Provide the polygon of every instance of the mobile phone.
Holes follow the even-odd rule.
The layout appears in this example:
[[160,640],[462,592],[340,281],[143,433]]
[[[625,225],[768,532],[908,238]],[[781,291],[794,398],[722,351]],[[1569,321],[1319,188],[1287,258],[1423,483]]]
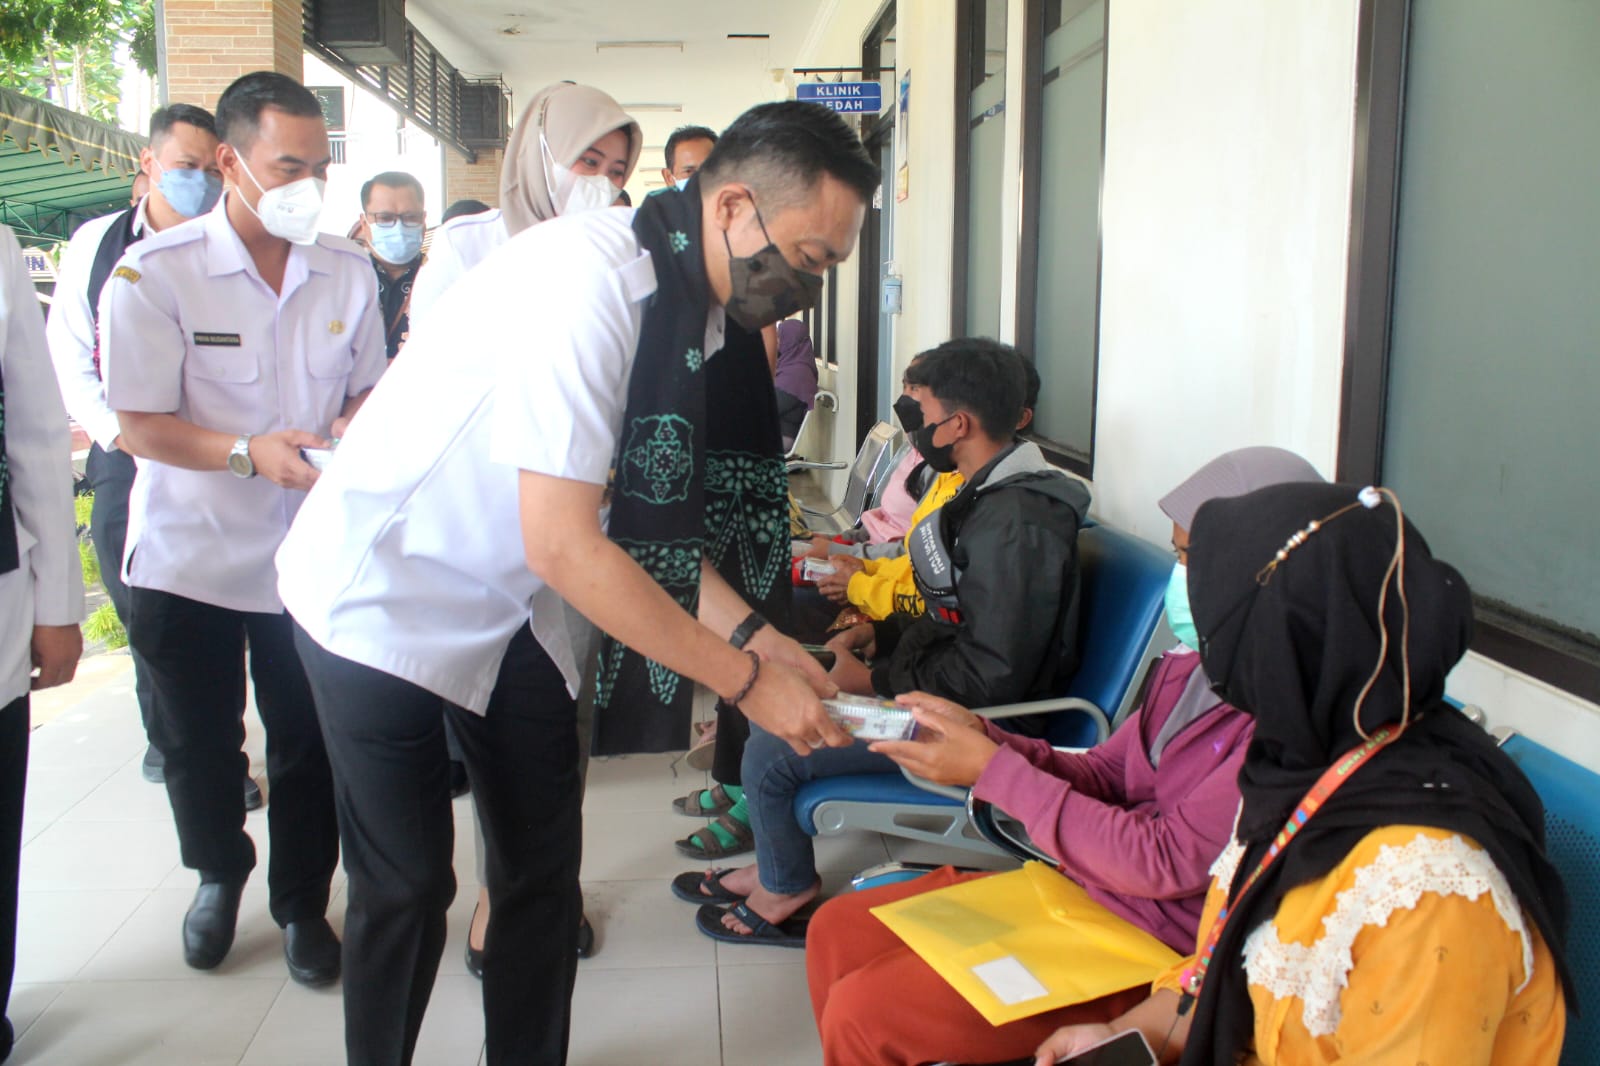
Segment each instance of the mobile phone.
[[[1127,1030],[1118,1033],[1104,1041],[1066,1057],[1056,1060],[1056,1066],[1156,1066],[1156,1059],[1139,1030]],[[1033,1066],[1035,1060],[1032,1056],[1009,1061],[999,1066]]]
[[831,649],[824,646],[812,644],[802,644],[803,649],[807,652],[821,665],[824,670],[831,670],[836,663],[836,653]]

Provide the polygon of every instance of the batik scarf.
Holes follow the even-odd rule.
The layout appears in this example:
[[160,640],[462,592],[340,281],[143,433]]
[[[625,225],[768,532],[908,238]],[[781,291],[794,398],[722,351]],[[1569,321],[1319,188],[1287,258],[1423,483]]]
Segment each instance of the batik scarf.
[[[746,600],[776,624],[786,623],[789,608],[787,495],[775,395],[760,338],[728,322],[725,345],[717,354],[702,351],[711,299],[701,243],[702,212],[697,187],[682,193],[671,189],[647,198],[636,213],[633,228],[640,246],[650,253],[658,287],[646,310],[630,379],[613,480],[609,534],[691,615],[697,610],[702,557]],[[681,750],[690,731],[692,684],[673,672],[606,637],[599,652],[593,751],[595,755]]]

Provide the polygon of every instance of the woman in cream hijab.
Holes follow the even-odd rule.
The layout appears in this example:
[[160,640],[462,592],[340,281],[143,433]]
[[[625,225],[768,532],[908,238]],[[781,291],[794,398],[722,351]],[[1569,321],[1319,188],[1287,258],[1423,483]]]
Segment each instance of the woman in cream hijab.
[[434,231],[427,259],[414,284],[410,308],[413,329],[451,285],[509,237],[540,222],[580,210],[610,206],[634,170],[642,148],[641,128],[611,97],[597,88],[561,81],[538,92],[524,110],[507,146],[501,177],[501,208],[454,219]]
[[[507,146],[501,177],[501,209],[461,217],[436,229],[427,260],[415,282],[411,306],[413,324],[447,288],[512,235],[558,216],[611,206],[635,168],[643,145],[640,127],[608,94],[588,86],[563,81],[543,88],[525,108]],[[469,929],[466,957],[469,972],[483,977],[483,946],[490,911],[481,829],[476,834],[479,898]],[[585,917],[579,932],[579,955],[584,958],[593,950],[594,932]],[[569,611],[569,619],[588,630],[587,623]],[[583,750],[587,751],[587,724],[581,727]]]

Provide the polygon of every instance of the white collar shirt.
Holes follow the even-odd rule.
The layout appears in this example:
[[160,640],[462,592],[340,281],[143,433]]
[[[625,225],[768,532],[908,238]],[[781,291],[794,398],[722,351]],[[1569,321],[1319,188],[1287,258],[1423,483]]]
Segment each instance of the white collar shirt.
[[[405,351],[354,421],[329,467],[308,498],[278,555],[281,596],[296,621],[326,650],[418,685],[476,713],[485,711],[505,646],[517,629],[527,622],[575,694],[583,652],[568,635],[563,603],[525,563],[518,498],[519,469],[601,485],[607,482],[617,445],[646,302],[656,289],[655,269],[631,230],[632,211],[611,208],[543,223],[508,240],[448,291],[412,333]],[[720,349],[723,317],[719,306],[707,317],[707,352]]]
[[0,225],[0,374],[5,386],[5,451],[18,551],[18,567],[0,576],[0,708],[28,693],[32,670],[31,643],[35,625],[75,625],[85,617],[82,573],[73,535],[70,448],[66,419],[45,347],[44,325],[34,287],[25,268],[21,249],[12,231]]
[[[96,334],[94,310],[89,301],[88,288],[99,249],[113,225],[120,225],[125,213],[118,212],[87,221],[79,227],[63,251],[47,325],[47,338],[61,393],[68,413],[102,449],[109,450],[121,430],[115,413],[106,402],[104,386],[94,362]],[[146,196],[134,209],[133,231],[136,237],[146,234]]]
[[[151,236],[130,248],[108,281],[101,300],[102,369],[109,405],[118,412],[172,413],[196,426],[232,434],[261,434],[292,428],[326,436],[348,400],[374,386],[388,363],[371,259],[356,242],[324,234],[313,245],[291,246],[280,293],[268,287],[226,216],[226,198],[204,218]],[[277,486],[263,477],[239,478],[230,472],[189,470],[141,459],[131,498],[124,571],[128,584],[167,592],[242,612],[281,612],[273,556],[306,494]]]

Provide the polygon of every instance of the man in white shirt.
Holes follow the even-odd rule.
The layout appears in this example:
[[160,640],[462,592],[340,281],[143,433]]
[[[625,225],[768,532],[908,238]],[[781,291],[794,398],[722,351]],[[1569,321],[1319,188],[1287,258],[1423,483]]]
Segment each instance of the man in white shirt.
[[[602,698],[630,675],[658,687],[664,705],[698,680],[800,750],[850,743],[818,701],[836,690],[802,648],[762,622],[732,585],[747,549],[768,581],[788,566],[787,514],[775,406],[758,329],[813,301],[822,274],[851,253],[878,171],[843,120],[816,106],[782,102],[754,108],[731,127],[690,188],[649,198],[636,213],[615,209],[565,215],[512,236],[416,322],[406,351],[351,429],[279,552],[280,587],[311,679],[336,775],[349,890],[345,987],[347,1054],[351,1063],[409,1062],[443,945],[453,836],[440,696],[462,743],[486,840],[492,908],[484,969],[488,1063],[563,1063],[576,955],[580,829],[574,700],[580,671],[558,609],[562,599],[635,651],[606,650]],[[600,512],[614,460],[618,471],[610,532],[630,509],[697,498],[729,502],[733,548],[705,534],[677,543],[609,539]],[[501,202],[563,179],[542,165],[535,119],[525,117],[509,149]],[[743,420],[745,408],[765,413],[760,454],[732,467],[715,448],[721,425]],[[636,399],[681,375],[683,412],[634,417]],[[752,387],[733,402],[713,403],[709,383],[737,372]],[[514,703],[490,701],[505,660],[524,681]],[[540,964],[518,984],[501,963],[530,958]],[[761,520],[757,537],[737,520],[745,505]]]
[[320,110],[310,91],[282,74],[257,71],[234,82],[218,100],[219,166],[233,188],[203,220],[145,238],[124,256],[102,295],[101,320],[107,402],[118,413],[123,445],[141,460],[132,495],[124,575],[131,589],[130,640],[148,665],[155,694],[154,741],[166,756],[166,781],[185,863],[202,881],[182,927],[186,963],[202,970],[219,965],[232,944],[240,894],[255,858],[236,784],[244,765],[242,720],[231,708],[243,686],[246,636],[258,710],[268,733],[270,912],[282,928],[290,975],[304,984],[328,984],[339,975],[339,945],[324,917],[338,852],[331,779],[309,689],[277,591],[273,555],[317,473],[301,449],[325,447],[354,413],[386,365],[374,274],[365,250],[350,240],[316,233],[330,148]]
[[30,719],[29,692],[71,681],[82,647],[79,623],[84,616],[84,593],[75,537],[71,490],[70,443],[66,417],[49,363],[38,300],[12,230],[0,225],[0,1062],[9,1056],[13,1038],[12,1024],[5,1018],[14,970],[19,866]]
[[[85,472],[94,495],[90,528],[106,591],[125,626],[130,614],[127,588],[120,575],[127,528],[128,500],[135,473],[134,458],[120,447],[118,418],[106,402],[99,357],[98,312],[100,294],[122,254],[148,233],[160,232],[212,210],[221,194],[222,182],[216,160],[217,140],[213,115],[199,107],[178,103],[157,110],[150,121],[150,144],[140,153],[141,175],[147,178],[147,192],[127,210],[93,219],[80,226],[64,250],[46,333],[60,388],[69,414],[93,440]],[[137,650],[133,652],[136,693],[147,734],[151,719],[149,681]],[[161,783],[164,761],[153,743],[147,748],[142,768],[146,780]],[[260,789],[246,774],[245,799],[247,810],[261,806]]]

